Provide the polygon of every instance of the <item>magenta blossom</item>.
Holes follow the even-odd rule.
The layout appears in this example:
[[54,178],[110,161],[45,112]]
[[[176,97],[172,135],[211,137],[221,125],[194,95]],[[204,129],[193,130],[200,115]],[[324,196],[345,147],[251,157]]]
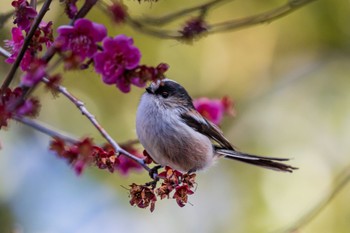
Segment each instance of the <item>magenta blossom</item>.
[[57,31],[59,35],[56,39],[55,46],[62,51],[71,51],[75,55],[80,57],[81,61],[85,60],[85,58],[92,58],[97,50],[97,45],[96,43],[101,41],[107,34],[107,30],[105,26],[101,24],[94,23],[87,19],[82,18],[75,21],[74,26],[66,25],[68,26],[60,26]]
[[[121,175],[128,175],[130,171],[140,171],[142,170],[142,166],[124,155],[125,154],[120,154],[117,158],[116,164],[117,164],[115,168]],[[128,146],[122,146],[122,148],[139,158],[145,159],[143,153],[141,153],[131,145],[126,145]]]
[[134,69],[138,66],[141,58],[141,54],[139,49],[132,44],[134,44],[133,39],[124,35],[119,35],[113,38],[106,37],[103,41],[103,51],[96,54],[94,58],[96,72],[102,74],[102,79],[104,83],[109,84],[116,84],[119,89],[124,92],[129,92],[130,88],[131,80],[129,80],[124,76],[125,71]]
[[64,2],[65,6],[65,12],[70,19],[73,19],[76,14],[77,14],[78,10],[77,5],[76,7],[77,0],[61,0],[59,1]]
[[34,18],[36,17],[37,13],[35,9],[29,5],[29,3],[25,0],[17,0],[19,1],[14,1],[12,2],[12,6],[16,9],[15,12],[15,19],[13,23],[16,24],[21,29],[27,32],[29,31],[31,24]]
[[194,99],[193,103],[198,112],[207,119],[214,123],[214,124],[219,125],[221,122],[224,115],[225,114],[234,115],[233,106],[232,108],[233,103],[232,102],[228,97],[224,97],[220,100],[221,99],[209,99],[205,97]]
[[108,10],[111,12],[113,20],[117,23],[123,23],[127,17],[127,9],[126,5],[123,4],[123,2],[118,1],[116,2],[112,2],[114,3],[110,6],[109,6]]
[[[24,37],[21,29],[16,27],[13,27],[11,33],[12,31],[12,40],[5,40],[6,47],[10,49],[11,51],[11,56],[5,60],[6,62],[11,64],[15,62],[15,61],[24,42]],[[25,53],[23,58],[20,64],[21,70],[26,71],[31,63],[33,59],[33,56],[30,50],[30,48],[28,48]]]
[[40,81],[46,74],[46,62],[45,64],[42,60],[36,59],[38,60],[35,60],[31,63],[29,68],[27,72],[23,75],[21,81],[22,85],[29,87],[33,86],[34,85]]
[[102,74],[102,78],[105,83],[110,85],[115,83],[119,89],[123,92],[130,92],[130,83],[138,85],[138,80],[133,80],[133,78],[127,78],[125,74],[128,71],[136,68],[139,64],[141,58],[141,54],[138,48],[133,45],[133,39],[128,37],[124,35],[119,35],[111,39],[108,37],[103,40],[103,51],[98,53],[94,56],[94,60],[95,68],[96,72]]
[[[23,71],[27,71],[32,63],[33,63],[36,56],[38,52],[42,51],[44,47],[49,48],[52,44],[53,39],[52,30],[52,22],[46,23],[42,21],[33,36],[31,42],[28,47],[21,61],[20,66]],[[8,63],[13,64],[17,57],[24,42],[24,37],[23,32],[19,27],[15,27],[11,29],[12,36],[12,40],[5,40],[6,47],[11,51],[11,56],[5,60]]]

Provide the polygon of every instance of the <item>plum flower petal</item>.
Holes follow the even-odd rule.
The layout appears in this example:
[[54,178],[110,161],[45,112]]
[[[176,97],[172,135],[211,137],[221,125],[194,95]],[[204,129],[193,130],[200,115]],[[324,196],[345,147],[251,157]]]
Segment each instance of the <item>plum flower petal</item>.
[[12,2],[12,6],[16,9],[15,12],[15,19],[13,23],[16,24],[21,29],[27,32],[29,31],[31,24],[33,20],[36,16],[37,14],[36,10],[32,7],[30,5],[27,0],[17,0],[19,1],[14,1]]
[[224,107],[220,99],[213,99],[213,100],[203,97],[197,99],[193,101],[193,103],[198,112],[203,116],[214,123],[218,125],[222,120],[224,112]]
[[82,61],[86,58],[92,58],[97,51],[97,45],[96,43],[101,41],[107,34],[107,30],[104,25],[95,23],[85,18],[76,20],[73,26],[62,26],[57,29],[59,35],[56,39],[55,43],[56,47],[63,51],[71,51],[75,55],[79,55]]
[[65,12],[70,19],[73,19],[75,15],[76,15],[78,11],[78,7],[76,6],[77,0],[62,0],[60,1],[64,1],[65,5]]
[[29,87],[33,86],[34,85],[40,81],[46,74],[46,63],[40,60],[35,60],[30,66],[29,70],[23,75],[21,81],[22,85]]
[[205,97],[199,98],[194,100],[193,103],[197,111],[203,116],[214,123],[214,124],[219,125],[221,122],[224,115],[235,116],[234,102],[229,98],[229,97],[225,96],[221,99],[209,99]]
[[108,7],[108,9],[112,15],[112,19],[117,23],[123,23],[125,20],[127,16],[127,8],[125,4],[122,3],[124,2],[118,1],[117,2],[113,2],[113,4],[112,5]]
[[116,85],[123,93],[127,93],[130,92],[131,89],[130,84],[125,78],[121,78],[116,80]]
[[8,63],[12,64],[15,60],[22,46],[24,41],[24,37],[20,28],[14,27],[11,31],[12,36],[12,40],[5,40],[5,46],[11,50],[11,56],[5,60]]
[[125,93],[130,91],[130,85],[137,82],[135,80],[131,81],[125,74],[129,71],[134,69],[138,67],[141,58],[141,54],[138,48],[133,45],[133,39],[128,37],[124,35],[119,35],[113,38],[105,38],[103,41],[103,51],[98,53],[94,56],[94,60],[95,68],[96,72],[102,75],[102,81],[109,85],[115,84],[121,91]]

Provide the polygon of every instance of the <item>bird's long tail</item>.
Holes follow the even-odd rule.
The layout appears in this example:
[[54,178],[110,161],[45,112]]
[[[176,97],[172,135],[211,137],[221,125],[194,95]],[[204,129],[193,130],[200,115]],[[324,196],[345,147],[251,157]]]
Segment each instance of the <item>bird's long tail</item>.
[[278,171],[287,172],[292,172],[298,168],[288,165],[281,162],[288,161],[290,160],[286,158],[277,158],[260,156],[252,155],[240,152],[234,150],[222,149],[217,148],[216,151],[219,155],[223,156],[226,158],[235,160],[254,165],[274,170]]

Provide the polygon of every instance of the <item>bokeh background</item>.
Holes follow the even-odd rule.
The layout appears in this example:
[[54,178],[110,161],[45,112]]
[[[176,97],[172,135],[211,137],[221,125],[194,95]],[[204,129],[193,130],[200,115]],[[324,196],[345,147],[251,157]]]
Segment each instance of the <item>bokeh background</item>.
[[[78,178],[69,166],[48,150],[49,138],[19,123],[12,122],[7,130],[0,130],[0,232],[38,233],[149,232],[224,232],[278,232],[292,225],[317,204],[336,186],[338,174],[350,164],[350,81],[349,77],[350,69],[350,2],[343,0],[324,0],[314,2],[291,14],[271,23],[254,26],[242,30],[210,35],[200,39],[191,45],[172,40],[165,40],[145,35],[126,26],[113,24],[107,16],[98,9],[94,9],[88,16],[92,20],[106,25],[111,36],[122,33],[132,36],[143,54],[142,63],[152,66],[164,61],[170,65],[168,76],[184,85],[194,98],[205,96],[215,98],[227,95],[234,99],[237,115],[233,118],[225,118],[222,127],[228,139],[241,150],[258,154],[293,158],[291,163],[301,169],[292,174],[283,174],[230,161],[220,161],[212,168],[198,174],[198,188],[186,207],[180,209],[174,200],[157,201],[155,212],[130,206],[126,187],[133,182],[141,183],[149,180],[146,172],[134,173],[126,177],[91,168]],[[64,85],[85,103],[88,108],[119,143],[136,138],[135,127],[135,113],[142,90],[134,87],[130,94],[123,94],[113,86],[105,86],[93,70],[64,72]],[[92,136],[96,142],[103,142],[102,138],[74,106],[62,97],[55,99],[42,89],[35,92],[42,99],[41,121],[79,137]],[[344,187],[316,218],[297,232],[350,232],[350,185]],[[255,14],[282,4],[287,1],[239,0],[219,7],[210,14],[209,22],[216,22]],[[200,4],[205,1],[173,0],[141,3],[130,0],[125,2],[133,16],[160,16],[184,8]],[[46,20],[53,20],[56,26],[68,22],[58,1],[54,1]],[[11,23],[0,29],[0,40],[8,39]],[[11,0],[0,1],[0,13],[9,12]],[[0,58],[0,77],[4,77],[10,67]],[[183,18],[170,26],[175,30],[185,23]]]

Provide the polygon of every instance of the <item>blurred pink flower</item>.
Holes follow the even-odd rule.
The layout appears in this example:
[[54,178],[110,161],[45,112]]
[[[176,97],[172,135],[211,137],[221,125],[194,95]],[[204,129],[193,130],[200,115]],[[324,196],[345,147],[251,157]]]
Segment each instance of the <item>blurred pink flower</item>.
[[75,21],[73,26],[68,25],[64,26],[60,26],[57,30],[59,34],[55,42],[55,46],[59,49],[63,51],[71,51],[74,55],[78,55],[82,61],[86,58],[92,58],[97,51],[97,45],[96,43],[101,41],[105,38],[107,34],[107,30],[105,26],[101,24],[94,23],[87,19],[82,18]]
[[[116,170],[119,171],[120,174],[124,175],[128,175],[128,174],[131,170],[135,170],[139,171],[142,170],[142,166],[129,158],[122,154],[120,154],[117,159],[117,163]],[[143,154],[138,151],[134,148],[130,146],[128,147],[124,147],[125,150],[136,156],[140,158],[144,158]]]
[[34,85],[40,81],[46,74],[46,63],[39,59],[36,59],[31,63],[27,72],[22,76],[21,81],[22,85],[29,87],[33,86]]
[[15,8],[15,19],[13,23],[16,24],[21,29],[27,32],[29,31],[31,24],[33,20],[36,16],[37,14],[36,10],[32,7],[30,5],[26,0],[18,0],[12,2],[12,6]]
[[64,2],[65,6],[65,12],[70,19],[73,19],[76,14],[77,14],[78,10],[77,6],[76,5],[76,4],[78,0],[61,0],[59,1]]
[[214,123],[214,124],[219,125],[221,122],[224,115],[225,114],[232,115],[232,117],[235,113],[233,109],[233,103],[228,97],[224,97],[221,99],[211,99],[204,97],[193,100],[193,103],[198,112],[207,119]]
[[109,11],[111,12],[113,20],[117,23],[123,23],[125,20],[127,16],[127,9],[126,5],[119,1],[115,2],[113,2],[108,8]]

